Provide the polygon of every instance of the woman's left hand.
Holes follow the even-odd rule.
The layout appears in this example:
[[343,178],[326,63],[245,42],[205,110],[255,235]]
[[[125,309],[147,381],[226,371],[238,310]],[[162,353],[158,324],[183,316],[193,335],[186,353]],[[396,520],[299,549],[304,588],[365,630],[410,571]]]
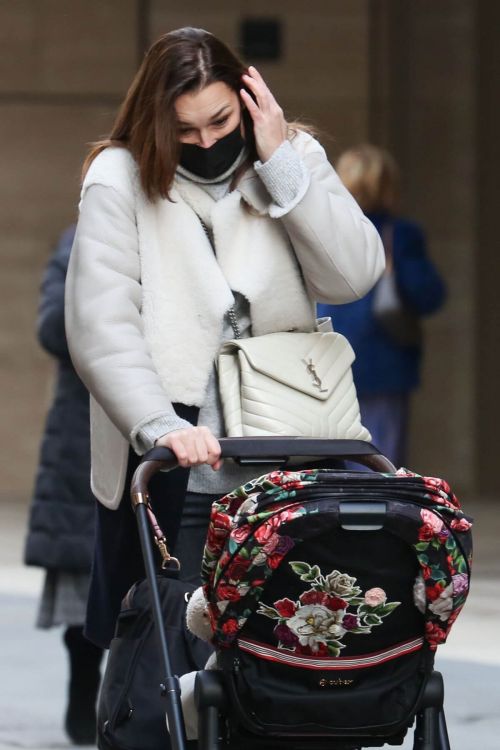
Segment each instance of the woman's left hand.
[[243,83],[253,94],[255,99],[244,89],[239,90],[241,97],[253,121],[257,152],[261,161],[266,162],[274,152],[287,138],[287,125],[283,112],[258,71],[251,65],[247,73],[242,76]]

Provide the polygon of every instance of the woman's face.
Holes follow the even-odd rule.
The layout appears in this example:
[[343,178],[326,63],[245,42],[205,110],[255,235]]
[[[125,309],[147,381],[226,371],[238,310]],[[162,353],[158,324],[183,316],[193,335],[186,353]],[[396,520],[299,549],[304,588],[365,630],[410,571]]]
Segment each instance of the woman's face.
[[189,92],[178,97],[175,102],[175,109],[177,117],[179,138],[180,143],[192,144],[205,148],[210,148],[220,139],[235,130],[241,119],[241,107],[238,95],[226,84],[222,82],[215,82],[196,92]]

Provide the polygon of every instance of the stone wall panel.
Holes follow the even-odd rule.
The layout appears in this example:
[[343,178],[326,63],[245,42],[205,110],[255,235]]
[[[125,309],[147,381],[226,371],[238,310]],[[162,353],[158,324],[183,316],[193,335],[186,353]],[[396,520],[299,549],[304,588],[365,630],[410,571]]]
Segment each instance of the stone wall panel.
[[136,25],[137,4],[134,0],[13,0],[0,0],[0,46],[2,50],[0,61],[0,93],[30,94],[57,93],[122,93],[135,69],[137,57]]

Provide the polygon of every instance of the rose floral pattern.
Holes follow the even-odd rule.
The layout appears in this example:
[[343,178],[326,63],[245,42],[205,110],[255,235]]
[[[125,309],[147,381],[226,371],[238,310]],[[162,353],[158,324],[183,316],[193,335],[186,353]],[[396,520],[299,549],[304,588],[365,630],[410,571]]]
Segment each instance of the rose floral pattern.
[[[238,488],[213,504],[202,566],[202,578],[216,646],[228,646],[233,642],[257,607],[262,615],[266,605],[260,603],[266,583],[291,552],[297,541],[288,531],[288,523],[326,511],[324,502],[328,503],[328,513],[337,513],[344,486],[355,496],[357,484],[365,484],[360,492],[366,493],[366,479],[354,476],[338,480],[327,470],[308,470],[299,472],[275,471],[258,478]],[[444,642],[467,597],[472,559],[471,522],[462,511],[459,502],[446,482],[437,478],[423,477],[401,469],[395,474],[377,474],[370,485],[387,496],[387,525],[414,549],[421,571],[414,587],[414,603],[425,616],[426,638],[432,650]],[[306,570],[305,563],[295,562],[296,573],[312,584],[295,602],[285,596],[266,609],[266,616],[278,620],[274,632],[283,649],[309,649],[310,653],[333,653],[343,648],[342,640],[347,633],[360,633],[379,625],[398,603],[387,603],[384,589],[376,587],[363,593],[348,574],[333,571],[324,578],[316,565]],[[308,494],[310,488],[315,488],[315,497]]]
[[[296,490],[316,481],[318,470],[307,470],[300,472],[291,472],[275,471],[254,479],[225,496],[219,501],[213,503],[202,564],[202,578],[204,582],[213,582],[214,578],[218,577],[224,565],[220,559],[229,536],[236,544],[245,540],[252,525],[273,515],[277,506],[283,501],[288,502],[296,495]],[[258,499],[264,494],[273,500],[273,511],[267,514],[254,514]]]
[[421,567],[421,572],[414,589],[416,604],[426,616],[426,637],[432,649],[445,642],[452,625],[464,605],[468,592],[471,559],[464,555],[460,544],[457,544],[457,537],[469,532],[472,524],[465,517],[453,518],[447,523],[439,513],[439,504],[434,510],[420,509],[421,524],[418,533],[418,540],[413,544]]
[[278,649],[291,651],[298,655],[338,657],[345,646],[342,640],[346,634],[370,634],[373,628],[382,624],[383,621],[401,602],[388,602],[385,591],[378,587],[367,590],[363,595],[360,587],[356,585],[356,578],[335,570],[324,576],[317,565],[313,566],[304,562],[297,561],[288,563],[302,581],[310,583],[311,587],[302,593],[296,602],[286,598],[276,601],[273,607],[260,603],[257,613],[277,621],[274,633],[278,641]]
[[[298,490],[315,481],[318,470],[307,470],[300,472],[288,472],[276,471],[255,479],[232,492],[213,504],[202,564],[202,577],[215,643],[224,646],[232,642],[258,604],[265,583],[294,545],[294,540],[288,535],[279,533],[282,525],[306,513],[301,504],[292,502]],[[258,512],[257,501],[264,495],[273,501],[269,509]]]

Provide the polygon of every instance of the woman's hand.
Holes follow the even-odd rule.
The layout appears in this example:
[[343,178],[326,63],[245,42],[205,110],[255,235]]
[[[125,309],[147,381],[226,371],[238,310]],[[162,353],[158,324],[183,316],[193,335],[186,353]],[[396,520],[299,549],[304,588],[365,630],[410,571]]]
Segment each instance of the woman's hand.
[[287,138],[287,124],[284,117],[283,112],[258,71],[251,65],[247,73],[242,76],[243,84],[253,93],[255,99],[244,89],[239,90],[243,102],[247,108],[253,121],[256,146],[259,157],[262,162],[267,161],[275,151]]
[[173,431],[157,439],[155,445],[169,448],[174,453],[180,466],[185,468],[202,464],[206,464],[211,465],[214,470],[219,470],[222,464],[220,457],[221,449],[218,441],[212,433],[209,428],[202,426],[197,427],[191,427]]

